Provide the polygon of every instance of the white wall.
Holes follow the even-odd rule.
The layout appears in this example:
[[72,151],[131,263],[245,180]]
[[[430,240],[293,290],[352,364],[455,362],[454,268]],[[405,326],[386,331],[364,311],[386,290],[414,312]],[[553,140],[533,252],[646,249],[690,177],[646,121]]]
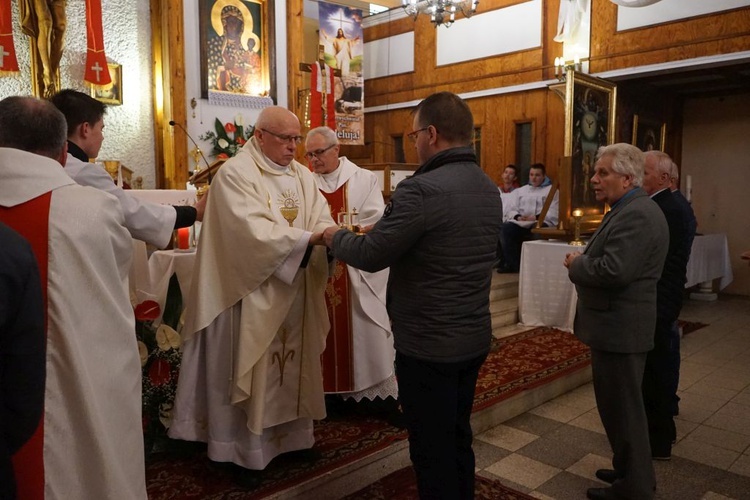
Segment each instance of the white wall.
[[681,186],[684,190],[686,175],[692,176],[692,194],[693,206],[698,222],[698,233],[713,233],[722,232],[727,234],[734,278],[733,283],[724,291],[735,294],[750,295],[750,268],[747,261],[743,261],[738,257],[743,251],[750,250],[750,233],[748,219],[748,194],[750,187],[750,147],[747,142],[750,135],[750,94],[729,97],[696,99],[687,101],[684,107],[684,119]]
[[[102,0],[105,52],[110,63],[122,64],[122,76],[123,106],[109,106],[105,119],[105,139],[99,158],[119,160],[126,166],[144,178],[144,188],[151,188],[155,186],[154,177],[155,165],[153,145],[153,132],[150,18],[148,1],[124,2],[113,0]],[[83,70],[86,58],[85,1],[72,1],[67,4],[66,11],[68,19],[63,58],[61,62],[61,84],[63,88],[70,88],[88,93],[90,89],[83,81]],[[21,72],[18,76],[0,78],[0,98],[16,95],[30,95],[32,90],[30,71],[29,39],[22,33],[18,24],[18,3],[14,0],[11,4],[14,23],[14,42]]]

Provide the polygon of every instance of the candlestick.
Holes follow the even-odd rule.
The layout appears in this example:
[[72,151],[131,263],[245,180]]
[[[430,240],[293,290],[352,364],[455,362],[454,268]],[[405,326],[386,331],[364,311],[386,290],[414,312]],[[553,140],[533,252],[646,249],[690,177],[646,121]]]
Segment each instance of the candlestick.
[[178,248],[182,250],[186,250],[190,248],[190,229],[187,227],[177,229],[178,237],[177,239],[178,243]]
[[585,246],[584,242],[580,238],[580,220],[584,212],[580,209],[576,209],[572,211],[572,215],[574,219],[574,239],[569,244],[573,246]]

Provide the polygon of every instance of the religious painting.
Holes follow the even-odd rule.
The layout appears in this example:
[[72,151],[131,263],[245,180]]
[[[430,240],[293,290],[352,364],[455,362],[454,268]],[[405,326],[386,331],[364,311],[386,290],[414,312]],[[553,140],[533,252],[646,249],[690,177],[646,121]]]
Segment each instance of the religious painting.
[[210,98],[211,92],[241,97],[272,97],[273,91],[272,84],[274,79],[271,64],[274,42],[272,18],[273,14],[273,0],[199,0],[199,22],[201,97]]
[[666,131],[666,123],[662,123],[656,120],[647,119],[634,114],[632,144],[643,151],[658,150],[664,152]]
[[[613,83],[571,70],[566,74],[566,110],[565,155],[570,157],[570,203],[567,209],[569,214],[576,209],[582,210],[584,219],[600,220],[604,213],[604,204],[596,200],[590,181],[594,171],[597,148],[614,143],[616,88]],[[562,204],[560,218],[563,219]]]
[[90,85],[91,96],[105,104],[114,105],[122,105],[123,101],[122,96],[122,66],[118,64],[110,64],[107,65],[111,79],[110,85],[101,87]]
[[[362,22],[362,10],[318,1],[319,25],[319,42],[323,49],[323,63],[334,70],[333,87],[333,107],[335,115],[335,129],[341,145],[364,145],[364,97],[363,56],[364,50]],[[319,80],[313,75],[316,84],[312,92],[313,100],[319,102],[315,98]],[[317,115],[317,109],[313,110],[311,105],[311,118]],[[325,106],[322,115],[329,113],[330,106]],[[325,119],[322,123],[331,123]],[[325,98],[321,102],[326,103]]]

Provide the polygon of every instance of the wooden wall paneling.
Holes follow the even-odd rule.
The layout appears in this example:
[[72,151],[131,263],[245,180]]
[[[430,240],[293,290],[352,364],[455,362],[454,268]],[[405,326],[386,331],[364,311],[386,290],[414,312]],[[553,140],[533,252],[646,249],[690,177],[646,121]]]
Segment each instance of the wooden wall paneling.
[[184,189],[189,177],[188,172],[187,138],[185,134],[178,132],[168,125],[169,119],[181,124],[186,124],[187,118],[185,80],[183,0],[174,1],[152,0],[150,4],[152,36],[152,51],[154,62],[155,85],[159,85],[154,94],[154,126],[156,165],[155,175],[157,188]]
[[592,2],[592,35],[590,68],[592,73],[677,60],[750,50],[750,7],[744,8],[620,32],[617,32],[617,6],[609,2]]

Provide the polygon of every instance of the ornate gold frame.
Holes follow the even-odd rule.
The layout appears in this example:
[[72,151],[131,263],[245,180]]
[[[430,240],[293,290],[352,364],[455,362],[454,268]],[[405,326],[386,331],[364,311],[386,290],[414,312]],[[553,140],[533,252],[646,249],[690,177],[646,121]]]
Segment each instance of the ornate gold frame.
[[101,102],[110,105],[122,105],[123,102],[122,95],[123,90],[122,85],[122,66],[118,64],[110,63],[107,64],[110,75],[112,81],[111,84],[103,88],[97,88],[90,84],[90,95]]
[[[635,113],[633,120],[633,127],[632,144],[644,151],[653,150],[665,151],[666,133],[666,123],[655,120],[640,117]],[[653,144],[650,143],[649,138],[653,141]]]

